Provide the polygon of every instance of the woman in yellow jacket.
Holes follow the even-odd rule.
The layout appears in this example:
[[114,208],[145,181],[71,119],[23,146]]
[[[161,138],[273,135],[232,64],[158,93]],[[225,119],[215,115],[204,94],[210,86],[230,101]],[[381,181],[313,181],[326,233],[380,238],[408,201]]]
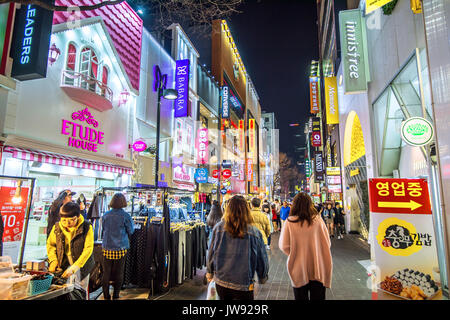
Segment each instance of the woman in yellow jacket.
[[62,277],[66,278],[75,275],[75,288],[83,291],[82,295],[86,294],[89,281],[89,274],[94,266],[94,259],[93,255],[94,241],[93,229],[90,223],[84,219],[81,214],[80,207],[77,203],[69,202],[60,208],[60,221],[55,224],[52,229],[47,240],[47,252],[49,264],[49,271],[52,272],[64,271]]

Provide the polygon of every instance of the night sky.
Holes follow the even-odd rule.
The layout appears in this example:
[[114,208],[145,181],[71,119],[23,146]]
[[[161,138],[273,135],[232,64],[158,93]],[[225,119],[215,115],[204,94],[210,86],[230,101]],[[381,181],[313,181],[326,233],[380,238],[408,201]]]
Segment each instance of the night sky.
[[[312,60],[318,60],[318,42],[316,18],[316,5],[314,0],[245,0],[244,4],[239,7],[240,13],[227,20],[231,32],[235,41],[244,64],[255,86],[259,96],[262,110],[275,113],[280,131],[280,151],[285,152],[293,156],[292,137],[292,129],[288,124],[293,123],[300,123],[303,129],[308,115],[310,106],[309,89],[309,67]],[[193,42],[201,55],[200,60],[209,66],[211,61],[210,41],[193,37]]]

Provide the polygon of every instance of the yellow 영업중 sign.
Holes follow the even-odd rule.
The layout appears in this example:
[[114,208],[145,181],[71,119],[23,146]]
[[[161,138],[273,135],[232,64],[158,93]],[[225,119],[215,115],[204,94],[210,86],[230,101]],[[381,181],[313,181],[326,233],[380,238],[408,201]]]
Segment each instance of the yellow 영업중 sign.
[[384,220],[379,224],[376,238],[379,245],[382,249],[391,255],[396,256],[408,256],[421,250],[423,245],[418,245],[418,241],[414,241],[418,234],[417,234],[415,226],[411,223],[394,217],[391,217]]
[[326,120],[327,124],[338,124],[339,122],[338,96],[337,88],[337,84],[336,77],[325,77],[324,83],[325,87],[326,112]]
[[366,0],[366,14],[367,14],[379,8],[392,1],[394,0]]

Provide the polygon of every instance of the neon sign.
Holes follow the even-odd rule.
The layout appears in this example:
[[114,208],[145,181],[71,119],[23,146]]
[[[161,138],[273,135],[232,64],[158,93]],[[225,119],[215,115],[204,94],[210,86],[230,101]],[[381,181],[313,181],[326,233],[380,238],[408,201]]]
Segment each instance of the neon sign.
[[208,136],[208,129],[206,128],[199,128],[197,134],[197,139],[196,143],[197,153],[197,163],[200,164],[206,164],[208,161],[208,145],[209,141]]
[[175,118],[180,117],[186,117],[188,114],[189,78],[190,70],[189,71],[190,62],[188,58],[183,60],[177,60],[176,64],[175,87],[178,93],[178,97],[175,101]]
[[229,90],[228,86],[223,86],[222,91],[222,118],[229,118],[229,106],[228,102],[229,98]]
[[[104,132],[99,131],[91,128],[68,120],[62,119],[61,134],[69,136],[67,145],[74,148],[81,149],[94,152],[98,152],[97,148],[100,143],[100,145],[104,144]],[[95,127],[98,127],[98,122],[94,120],[87,108],[84,110],[72,113],[72,120],[85,121],[89,124],[91,124]]]

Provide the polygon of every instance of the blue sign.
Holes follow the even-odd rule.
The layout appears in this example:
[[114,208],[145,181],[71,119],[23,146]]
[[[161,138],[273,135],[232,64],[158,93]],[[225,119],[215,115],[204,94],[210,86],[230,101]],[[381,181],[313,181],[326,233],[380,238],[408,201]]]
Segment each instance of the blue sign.
[[223,86],[222,89],[222,118],[229,118],[229,87],[227,86]]
[[180,117],[188,117],[189,88],[190,63],[190,62],[188,58],[183,60],[176,60],[175,87],[178,93],[178,97],[175,101],[175,118]]
[[226,194],[227,193],[227,189],[225,188],[223,188],[220,190],[221,194]]
[[206,168],[197,168],[195,174],[195,178],[197,183],[207,183],[208,181],[208,169]]

